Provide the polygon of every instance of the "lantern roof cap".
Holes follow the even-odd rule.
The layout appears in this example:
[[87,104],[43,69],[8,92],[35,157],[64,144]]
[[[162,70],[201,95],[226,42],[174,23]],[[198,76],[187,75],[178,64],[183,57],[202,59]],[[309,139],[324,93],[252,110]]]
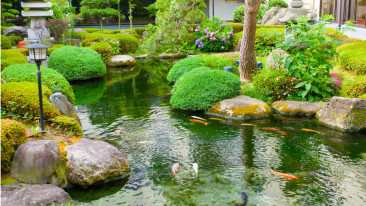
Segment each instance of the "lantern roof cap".
[[50,46],[38,43],[36,43],[26,46],[23,47],[30,49],[45,48],[52,48],[52,46]]

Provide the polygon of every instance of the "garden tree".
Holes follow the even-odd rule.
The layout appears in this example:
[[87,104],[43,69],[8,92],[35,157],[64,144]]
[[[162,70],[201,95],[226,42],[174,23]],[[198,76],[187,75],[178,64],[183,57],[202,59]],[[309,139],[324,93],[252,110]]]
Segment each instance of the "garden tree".
[[19,11],[15,9],[13,9],[13,3],[18,2],[15,0],[2,0],[1,3],[1,25],[6,25],[6,19],[10,18],[14,18],[16,14],[19,14]]
[[243,28],[243,37],[241,42],[240,53],[240,62],[239,66],[240,80],[243,82],[247,82],[252,80],[252,76],[257,69],[257,65],[255,51],[255,36],[256,32],[257,16],[259,8],[261,4],[261,0],[246,0],[245,3],[244,25]]
[[206,7],[204,0],[157,0],[155,4],[157,10],[156,17],[156,26],[149,24],[147,31],[147,36],[144,42],[143,41],[142,49],[147,51],[149,55],[150,54],[155,54],[163,52],[178,52],[183,45],[185,44],[184,39],[189,32],[188,30],[193,23],[206,20],[207,18],[205,14],[200,10]]
[[103,33],[103,26],[102,19],[103,17],[107,18],[111,16],[117,16],[119,15],[118,11],[110,7],[114,4],[118,4],[118,0],[84,0],[81,2],[81,6],[82,5],[80,10],[82,15],[85,16],[91,16],[91,15],[95,17],[99,20],[100,24],[100,32]]
[[136,4],[133,3],[133,0],[129,0],[129,13],[128,11],[129,15],[130,25],[131,34],[133,33],[132,18],[133,18],[132,15],[133,9],[135,8]]

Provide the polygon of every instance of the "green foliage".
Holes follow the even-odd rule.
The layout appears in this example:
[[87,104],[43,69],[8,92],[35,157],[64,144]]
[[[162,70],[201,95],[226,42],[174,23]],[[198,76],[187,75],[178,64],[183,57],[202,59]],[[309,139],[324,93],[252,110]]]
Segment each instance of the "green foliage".
[[232,42],[231,38],[233,37],[233,31],[231,25],[220,19],[214,16],[212,21],[207,21],[203,23],[195,29],[196,34],[195,35],[195,40],[196,38],[195,44],[202,50],[209,52],[221,52],[225,51],[230,50],[232,46]]
[[8,119],[1,119],[1,170],[4,172],[9,172],[10,170],[12,160],[15,152],[18,147],[19,146],[27,141],[26,133],[26,129],[24,125],[21,123],[17,121]]
[[51,19],[47,21],[45,26],[49,29],[50,33],[51,36],[54,37],[55,41],[59,43],[62,36],[69,28],[69,24],[65,20],[59,19]]
[[183,1],[179,0],[157,0],[155,4],[157,11],[156,17],[155,26],[150,24],[147,30],[147,36],[142,45],[141,48],[149,54],[154,55],[164,52],[178,52],[185,43],[181,39],[189,32],[188,27],[193,23],[200,21],[206,20],[207,16],[200,10],[206,6],[202,0],[187,0]]
[[146,11],[147,9],[150,14],[150,17],[155,17],[158,10],[157,11],[156,4],[154,3],[152,4],[151,4],[147,7],[145,7]]
[[13,7],[13,3],[17,3],[16,2],[15,0],[2,0],[1,3],[1,25],[7,25],[6,20],[10,18],[15,18],[15,15],[20,13],[19,12],[19,11],[15,9],[11,8]]
[[[75,100],[74,95],[72,88],[67,80],[59,73],[55,70],[42,66],[41,67],[42,85],[46,86],[50,89],[52,93],[60,92],[64,94],[72,104]],[[7,67],[1,74],[3,79],[7,82],[31,82],[38,83],[37,68],[36,64],[18,64]]]
[[209,67],[214,70],[223,70],[223,67],[228,66],[234,67],[233,68],[235,74],[239,74],[238,71],[238,65],[233,61],[227,58],[220,55],[203,55],[205,56],[201,56],[200,61],[201,59],[201,66],[204,66]]
[[242,6],[237,6],[234,11],[233,16],[233,21],[236,22],[243,22],[244,20],[244,15],[245,5],[240,5]]
[[270,7],[274,7],[283,8],[288,8],[288,5],[285,1],[281,0],[270,0],[270,2],[269,0],[267,4],[269,8]]
[[65,46],[64,44],[57,44],[53,45],[49,45],[53,47],[52,48],[48,48],[47,53],[47,55],[49,55],[56,50]]
[[100,32],[100,29],[96,28],[81,28],[84,30],[89,33]]
[[119,42],[120,52],[121,54],[134,53],[139,47],[139,43],[138,39],[131,35],[127,34],[116,34],[114,35],[105,35],[108,37],[116,38]]
[[10,39],[5,35],[1,35],[1,49],[11,49],[12,47],[12,43]]
[[1,53],[1,70],[2,70],[11,65],[18,64],[25,64],[29,61],[27,61],[27,57],[19,50],[14,50],[10,49],[12,50],[2,50]]
[[68,46],[65,46],[51,53],[50,58],[48,65],[49,67],[54,69],[63,75],[66,79],[70,81],[77,80],[85,80],[100,77],[106,75],[106,68],[103,62],[101,56],[97,52],[93,50],[88,48]]
[[140,37],[140,38],[143,37],[143,32],[146,31],[147,28],[145,27],[137,27],[139,28],[134,28],[133,31],[137,33]]
[[67,132],[72,132],[78,136],[81,136],[83,133],[82,129],[79,123],[73,118],[61,115],[56,117],[51,121],[55,124],[55,126],[58,128],[62,129]]
[[23,41],[23,38],[19,36],[17,36],[13,34],[10,36],[10,39],[12,46],[18,46],[18,43],[21,41]]
[[[25,118],[35,120],[33,119],[38,119],[40,115],[39,106],[38,84],[31,82],[9,82],[1,85],[1,98],[2,118],[8,116],[14,118]],[[43,108],[45,121],[60,115],[59,111],[48,100],[51,94],[51,90],[46,87],[47,86],[42,86]]]
[[108,64],[112,55],[112,48],[109,43],[105,42],[93,42],[89,48],[93,50],[98,52],[100,54],[105,65],[109,65]]
[[196,68],[185,74],[178,80],[174,86],[174,93],[170,101],[173,107],[186,110],[200,111],[207,110],[220,100],[233,97],[239,94],[241,82],[237,76],[229,72],[221,70],[211,70],[207,68]]
[[351,80],[346,81],[345,80],[341,86],[340,94],[344,97],[355,98],[359,98],[364,95],[366,95],[366,76],[364,75],[362,76],[357,76],[351,79]]
[[350,43],[342,45],[337,48],[337,52],[339,52],[339,58],[338,58],[341,68],[346,70],[351,71],[357,74],[366,74],[366,41],[357,41],[359,42]]
[[176,63],[173,66],[169,72],[167,79],[170,82],[175,82],[185,73],[197,67],[200,67],[201,65],[201,58],[199,57],[189,57],[191,58],[187,58],[180,60]]
[[298,95],[310,101],[314,101],[315,97],[324,98],[331,96],[334,90],[330,85],[334,82],[329,81],[329,72],[333,67],[330,60],[337,54],[335,49],[336,43],[339,43],[339,40],[335,40],[324,35],[325,30],[324,26],[328,20],[332,19],[329,15],[324,15],[322,21],[312,26],[308,24],[308,18],[303,17],[295,24],[290,22],[287,34],[283,43],[277,44],[290,55],[285,60],[284,68],[288,70],[287,76],[294,77],[302,80],[296,86],[295,88],[302,88],[298,93]]

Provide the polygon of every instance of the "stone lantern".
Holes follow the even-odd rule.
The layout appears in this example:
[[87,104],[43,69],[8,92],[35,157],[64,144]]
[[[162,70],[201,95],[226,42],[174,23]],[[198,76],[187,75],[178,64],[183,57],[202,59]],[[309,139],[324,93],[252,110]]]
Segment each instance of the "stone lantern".
[[292,0],[290,3],[290,8],[288,8],[284,9],[284,11],[277,14],[278,20],[280,23],[284,24],[290,21],[298,21],[300,17],[305,16],[306,18],[306,15],[309,19],[314,21],[316,19],[317,15],[314,13],[308,13],[307,9],[303,8],[303,4],[302,0]]

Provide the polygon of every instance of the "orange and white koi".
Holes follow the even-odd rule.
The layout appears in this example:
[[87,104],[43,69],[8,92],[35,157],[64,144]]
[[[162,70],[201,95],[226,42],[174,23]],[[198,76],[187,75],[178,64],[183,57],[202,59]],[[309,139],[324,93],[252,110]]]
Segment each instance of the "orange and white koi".
[[206,126],[210,123],[199,120],[194,119],[190,119],[189,121],[199,123],[205,124],[205,126]]
[[277,129],[273,128],[261,128],[264,130],[275,131],[280,133],[284,135],[287,135],[287,133]]
[[204,121],[208,121],[206,119],[199,117],[195,116],[191,116],[192,118],[197,119]]
[[172,171],[176,179],[178,177],[176,173],[177,172],[179,167],[179,163],[174,163],[172,167]]
[[300,179],[292,175],[279,172],[277,172],[271,169],[270,172],[271,172],[282,177],[289,178],[287,179],[294,180],[298,180]]
[[317,133],[320,134],[320,132],[314,130],[308,129],[303,128],[302,130],[304,131]]
[[116,130],[114,131],[119,132],[123,134],[123,133],[129,135],[130,135],[130,134],[124,131],[120,130]]

